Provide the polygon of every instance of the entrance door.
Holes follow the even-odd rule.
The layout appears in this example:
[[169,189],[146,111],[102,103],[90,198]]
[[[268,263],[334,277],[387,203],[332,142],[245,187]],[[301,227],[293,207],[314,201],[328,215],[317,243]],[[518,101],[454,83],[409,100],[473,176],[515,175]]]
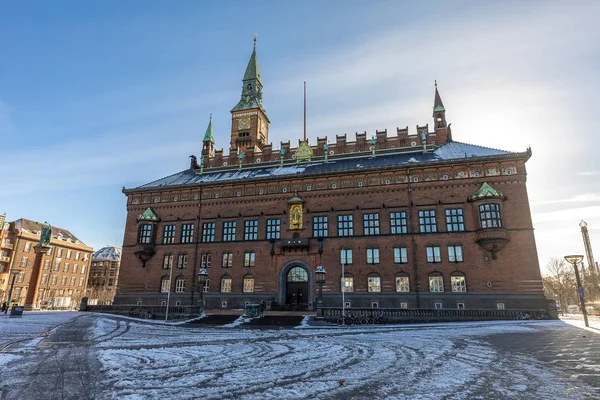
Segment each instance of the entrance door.
[[308,281],[308,276],[306,271],[300,267],[294,267],[287,273],[286,292],[286,304],[291,305],[307,305]]

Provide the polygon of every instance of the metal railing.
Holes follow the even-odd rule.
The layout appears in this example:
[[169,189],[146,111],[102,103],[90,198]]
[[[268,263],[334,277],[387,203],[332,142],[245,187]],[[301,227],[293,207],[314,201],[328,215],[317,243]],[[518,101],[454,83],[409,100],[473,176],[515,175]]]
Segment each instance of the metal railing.
[[[346,314],[355,317],[375,318],[382,316],[388,323],[423,322],[452,321],[504,320],[514,320],[523,315],[528,314],[532,319],[548,317],[548,311],[541,309],[505,310],[463,309],[401,309],[345,308]],[[324,321],[335,322],[342,316],[342,308],[322,308]]]
[[[86,310],[84,311],[96,312],[100,312],[146,319],[165,319],[166,306],[121,305],[87,305]],[[168,315],[169,320],[183,319],[200,315],[202,311],[202,306],[169,306]]]

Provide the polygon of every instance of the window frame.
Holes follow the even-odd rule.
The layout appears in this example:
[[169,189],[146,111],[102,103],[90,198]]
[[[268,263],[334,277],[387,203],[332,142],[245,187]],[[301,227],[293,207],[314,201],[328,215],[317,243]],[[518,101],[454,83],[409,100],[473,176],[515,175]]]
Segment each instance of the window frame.
[[464,212],[463,208],[446,208],[444,211],[445,220],[446,224],[446,232],[465,232]]
[[381,291],[381,276],[378,274],[370,274],[367,278],[367,288],[369,293],[380,293]]
[[231,268],[233,263],[233,252],[229,251],[226,251],[222,253],[222,264],[221,264],[223,268]]
[[408,248],[406,247],[402,247],[398,246],[400,247],[393,247],[394,263],[397,264],[407,264],[408,262]]
[[244,276],[243,281],[243,292],[246,293],[253,293],[255,288],[255,281],[253,276],[252,275],[251,275]]
[[351,265],[353,264],[352,253],[352,249],[340,249],[340,264],[347,265]]
[[319,215],[317,216],[313,216],[313,237],[317,238],[320,237],[328,237],[328,215]]
[[221,277],[220,293],[231,293],[232,285],[232,279],[229,275]]
[[379,250],[379,248],[367,248],[366,251],[366,260],[367,264],[371,264],[371,265],[380,263]]
[[380,235],[380,222],[379,213],[364,213],[363,216],[363,236],[371,236]]
[[403,234],[408,234],[408,226],[407,211],[395,211],[390,213],[390,233],[394,235]]
[[434,293],[443,293],[444,291],[444,287],[443,276],[440,274],[430,274],[428,278],[429,288],[429,292]]
[[354,236],[354,231],[353,214],[342,214],[337,216],[337,231],[338,237],[347,237]]
[[[396,293],[409,293],[410,291],[410,278],[407,274],[401,273],[403,274],[397,274],[395,277],[395,289]],[[407,290],[402,290],[402,289],[406,289]]]
[[426,245],[427,263],[440,263],[442,262],[441,255],[441,250],[440,246],[438,246],[428,245],[427,247]]
[[176,279],[175,292],[176,293],[184,293],[185,291],[185,278],[183,277],[179,277]]
[[244,223],[244,240],[247,241],[253,241],[258,240],[258,220],[245,220]]
[[186,253],[180,253],[178,254],[177,267],[179,269],[184,269],[187,267],[188,259],[188,254]]
[[253,251],[245,251],[244,254],[244,267],[254,267],[255,265],[255,258],[256,254],[255,251],[251,250]]
[[437,224],[436,210],[434,209],[426,209],[422,210],[418,210],[419,228],[419,233],[438,233]]
[[448,248],[448,261],[454,263],[459,263],[464,261],[462,247],[462,245],[449,245]]
[[[138,243],[141,244],[152,244],[152,239],[154,228],[154,224],[148,223],[142,223],[139,228],[138,237]],[[61,249],[59,249],[59,253],[62,253]]]
[[163,240],[162,244],[171,244],[175,242],[176,226],[175,224],[167,224],[163,226]]
[[503,228],[504,226],[502,218],[502,212],[501,207],[499,203],[484,203],[478,205],[479,219],[481,229],[490,229]]
[[237,221],[224,221],[223,224],[222,241],[225,242],[235,241],[236,239],[236,235]]
[[201,241],[204,243],[210,243],[215,241],[215,227],[216,223],[214,222],[206,222],[208,223],[203,223],[202,228],[202,232]]
[[354,292],[353,287],[354,289],[353,282],[353,277],[351,274],[345,273],[343,277],[342,275],[341,282],[341,291],[348,293]]
[[453,293],[466,293],[467,291],[466,278],[464,274],[462,273],[453,273],[451,276],[451,288]]
[[181,231],[181,243],[184,244],[189,243],[193,243],[194,239],[194,223],[188,223],[186,224],[182,224]]
[[171,253],[165,253],[163,256],[162,270],[163,269],[171,269],[173,266],[173,254]]
[[281,219],[279,218],[270,218],[272,219],[267,219],[266,224],[266,239],[269,240],[276,240],[280,239],[281,235]]

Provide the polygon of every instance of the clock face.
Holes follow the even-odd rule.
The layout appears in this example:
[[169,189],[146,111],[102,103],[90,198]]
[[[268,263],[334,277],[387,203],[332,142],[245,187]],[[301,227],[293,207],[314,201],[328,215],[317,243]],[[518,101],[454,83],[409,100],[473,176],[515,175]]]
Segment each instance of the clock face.
[[239,120],[238,125],[238,129],[249,129],[250,127],[250,119],[248,118],[243,118]]

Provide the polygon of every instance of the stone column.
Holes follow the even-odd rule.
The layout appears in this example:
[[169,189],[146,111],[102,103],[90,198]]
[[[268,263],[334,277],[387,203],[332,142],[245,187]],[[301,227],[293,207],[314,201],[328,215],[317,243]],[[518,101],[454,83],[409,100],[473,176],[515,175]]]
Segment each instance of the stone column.
[[40,272],[42,268],[43,255],[47,253],[50,248],[50,246],[38,244],[34,246],[35,255],[36,253],[34,264],[32,268],[31,275],[29,282],[29,288],[28,288],[24,306],[26,310],[31,310],[37,306],[36,303],[38,295],[41,276]]

